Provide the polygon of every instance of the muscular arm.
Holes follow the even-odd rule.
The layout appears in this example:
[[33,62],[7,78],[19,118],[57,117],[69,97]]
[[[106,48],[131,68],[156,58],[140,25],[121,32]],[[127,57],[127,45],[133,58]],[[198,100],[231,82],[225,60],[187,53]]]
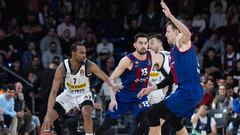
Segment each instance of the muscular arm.
[[106,81],[110,78],[95,64],[95,63],[89,60],[88,59],[87,70],[93,73],[102,80],[105,81]]
[[159,66],[160,69],[163,64],[163,58],[164,58],[162,54],[160,53],[156,53],[150,49],[148,50],[151,54],[152,60],[152,65],[156,64],[160,66],[160,68]]
[[115,69],[110,77],[110,78],[114,80],[120,77],[125,70],[126,69],[130,66],[131,62],[127,57],[125,57],[121,59],[118,65]]
[[60,64],[56,70],[55,75],[52,86],[48,101],[48,104],[47,113],[50,113],[51,109],[52,110],[55,103],[56,97],[57,94],[63,80],[63,77],[65,73],[64,65],[62,64]]

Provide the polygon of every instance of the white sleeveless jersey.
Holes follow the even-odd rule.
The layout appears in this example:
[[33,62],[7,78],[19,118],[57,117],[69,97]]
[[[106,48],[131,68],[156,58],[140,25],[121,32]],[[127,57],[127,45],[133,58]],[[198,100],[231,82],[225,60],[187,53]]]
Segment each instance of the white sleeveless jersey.
[[[159,83],[169,74],[170,70],[169,62],[170,58],[170,52],[166,51],[160,51],[159,54],[160,52],[163,56],[163,63],[161,67],[161,69],[159,69],[155,66],[153,66],[151,71],[150,74],[150,81],[155,84],[158,84]],[[159,102],[165,98],[165,92],[164,94],[163,89],[158,89],[160,90],[156,90],[152,92],[148,95],[148,99],[150,103],[151,104],[155,104]]]
[[169,61],[170,57],[170,53],[166,51],[160,51],[159,54],[160,52],[163,56],[163,64],[160,70],[159,70],[154,66],[153,66],[151,71],[150,74],[150,78],[151,82],[157,84],[159,83],[169,74],[170,70]]
[[81,66],[76,73],[77,74],[72,74],[70,66],[70,62],[69,59],[65,59],[67,60],[64,60],[64,65],[66,69],[66,73],[65,80],[64,85],[65,83],[64,92],[65,90],[68,94],[72,94],[76,95],[91,91],[90,90],[90,86],[89,77],[87,77],[86,66],[86,61],[88,60],[85,60],[84,64],[81,65]]

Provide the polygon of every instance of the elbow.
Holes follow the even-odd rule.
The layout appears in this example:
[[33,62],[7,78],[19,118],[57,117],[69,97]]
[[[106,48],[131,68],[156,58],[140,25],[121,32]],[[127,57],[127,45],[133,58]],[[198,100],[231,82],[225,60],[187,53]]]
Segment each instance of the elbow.
[[185,33],[185,37],[186,37],[190,40],[191,39],[191,35],[192,35],[190,31],[189,30]]

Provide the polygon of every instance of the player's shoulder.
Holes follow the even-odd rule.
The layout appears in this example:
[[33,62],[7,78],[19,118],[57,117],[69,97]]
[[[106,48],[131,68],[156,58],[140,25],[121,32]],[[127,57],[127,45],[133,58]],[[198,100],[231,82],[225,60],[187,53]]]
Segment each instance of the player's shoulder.
[[171,52],[167,51],[163,50],[165,51],[159,51],[159,53],[163,54],[161,55],[169,56],[171,54],[169,53]]
[[130,59],[129,55],[125,56],[120,60],[120,63],[131,63],[131,59]]

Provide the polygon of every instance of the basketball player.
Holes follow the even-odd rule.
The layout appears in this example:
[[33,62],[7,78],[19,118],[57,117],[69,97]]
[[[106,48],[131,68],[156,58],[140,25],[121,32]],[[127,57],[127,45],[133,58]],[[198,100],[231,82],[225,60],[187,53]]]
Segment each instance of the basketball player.
[[[192,115],[196,106],[201,99],[203,95],[203,90],[200,84],[200,72],[197,57],[193,48],[190,40],[191,34],[187,27],[173,16],[170,11],[166,4],[162,0],[161,3],[165,16],[169,18],[170,22],[167,23],[166,28],[166,35],[168,43],[172,45],[171,56],[171,71],[173,78],[175,84],[178,84],[178,87],[176,91],[155,106],[149,110],[148,115],[150,126],[149,135],[158,135],[162,133],[156,126],[162,125],[166,119],[168,120],[172,126],[177,132],[177,135],[187,135],[188,133],[185,127],[182,125],[181,120],[183,117],[190,118]],[[158,89],[157,85],[153,85],[143,89],[139,92],[138,97],[140,98],[154,90]],[[161,117],[160,122],[158,121]]]
[[[155,53],[159,53],[163,56],[163,60],[161,64],[162,65],[156,65],[158,64],[153,65],[152,69],[150,73],[150,83],[159,84],[160,82],[163,87],[162,87],[159,89],[151,92],[148,96],[148,100],[150,104],[151,105],[153,106],[161,101],[167,96],[176,90],[176,85],[172,85],[172,82],[169,86],[166,82],[165,84],[164,81],[169,78],[170,70],[169,62],[170,58],[170,52],[164,50],[163,46],[163,42],[164,40],[161,34],[154,34],[149,37],[149,49],[153,50]],[[162,133],[165,134],[170,134],[172,131],[170,126],[167,121],[162,125],[163,127]],[[160,131],[160,125],[158,128],[159,128]]]
[[[108,129],[113,125],[117,124],[117,119],[129,111],[131,111],[137,123],[137,127],[133,134],[136,135],[142,135],[148,131],[148,126],[146,123],[145,114],[145,110],[149,108],[150,106],[148,101],[147,96],[143,96],[143,98],[139,99],[137,97],[138,92],[143,88],[146,88],[148,84],[150,71],[151,71],[152,63],[156,63],[160,65],[162,58],[160,58],[160,54],[155,54],[152,50],[147,51],[148,43],[148,36],[143,33],[139,33],[135,35],[134,42],[134,46],[136,50],[135,52],[129,54],[121,59],[118,65],[112,74],[110,78],[114,80],[120,77],[122,81],[123,88],[119,91],[111,90],[111,101],[109,105],[109,109],[103,123],[97,131],[95,135],[104,135],[104,131]],[[161,60],[155,60],[159,58]]]
[[[109,85],[113,87],[113,89],[119,88],[109,78],[96,64],[86,58],[86,49],[84,45],[80,42],[75,42],[71,47],[71,58],[64,60],[64,62],[59,65],[56,71],[53,83],[48,102],[48,107],[44,122],[42,128],[44,130],[49,130],[54,122],[59,116],[59,115],[64,114],[71,110],[71,109],[76,107],[81,110],[83,116],[85,133],[87,135],[93,135],[93,125],[91,116],[93,108],[93,96],[90,90],[89,76],[92,72],[98,77],[104,81],[106,81]],[[60,88],[62,82],[64,82],[64,91],[56,98],[57,93]]]
[[[169,61],[170,57],[170,53],[169,52],[164,50],[163,45],[163,38],[161,34],[154,34],[149,37],[149,49],[153,50],[156,53],[160,53],[163,57],[162,63],[160,63],[161,65],[154,64],[150,73],[150,82],[156,84],[158,84],[168,76],[170,71]],[[172,89],[167,87],[165,87],[165,88],[154,91],[153,91],[148,95],[148,99],[150,104],[154,104],[158,103],[171,93]]]

